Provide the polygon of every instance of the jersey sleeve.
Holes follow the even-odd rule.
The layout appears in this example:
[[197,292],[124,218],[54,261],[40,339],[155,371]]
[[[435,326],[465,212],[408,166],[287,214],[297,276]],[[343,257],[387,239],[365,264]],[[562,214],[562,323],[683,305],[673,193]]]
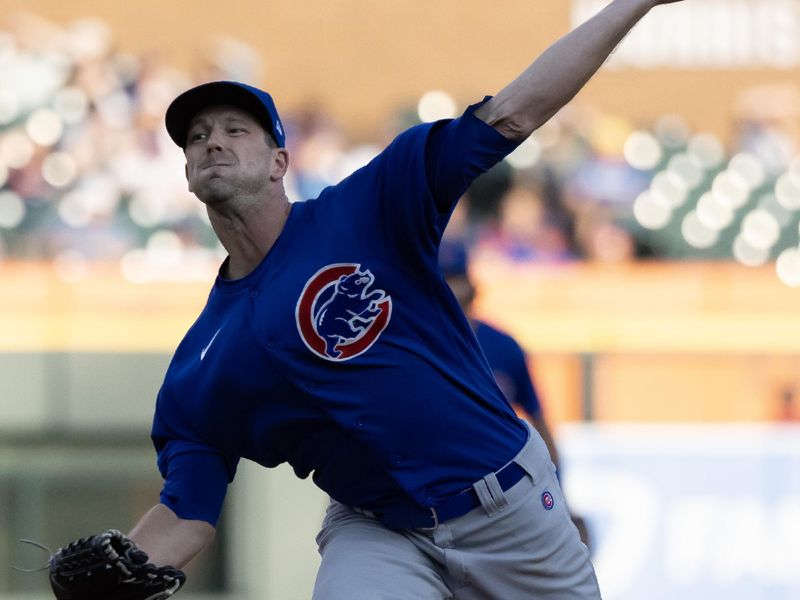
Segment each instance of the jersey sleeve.
[[339,199],[326,214],[326,223],[338,223],[360,236],[370,238],[377,244],[384,244],[406,256],[415,252],[427,255],[434,254],[454,205],[476,177],[490,168],[515,148],[519,142],[510,140],[473,114],[485,101],[471,106],[459,118],[414,126],[398,135],[375,159],[333,188],[331,194]]
[[164,440],[155,436],[153,440],[157,453],[157,464],[164,481],[160,497],[161,503],[167,506],[180,518],[191,520],[201,520],[215,526],[219,518],[228,484],[233,480],[238,462],[238,457],[232,460],[215,449],[200,443],[174,439]]
[[489,169],[515,149],[521,142],[507,139],[493,127],[474,115],[475,111],[489,100],[488,96],[479,103],[469,106],[462,116],[454,120],[439,121],[432,126],[427,141],[425,156],[425,167],[429,190],[439,212],[449,213],[474,179]]

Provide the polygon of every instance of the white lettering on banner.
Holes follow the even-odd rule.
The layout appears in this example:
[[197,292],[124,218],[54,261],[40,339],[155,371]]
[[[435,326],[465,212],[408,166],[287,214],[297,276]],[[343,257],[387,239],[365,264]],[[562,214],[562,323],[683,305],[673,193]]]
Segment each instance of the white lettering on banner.
[[595,566],[603,595],[610,600],[642,600],[653,588],[660,591],[659,598],[750,600],[763,597],[772,600],[795,600],[800,598],[800,476],[800,425],[765,425],[743,424],[717,425],[592,425],[560,425],[557,435],[565,493],[571,509],[585,518],[592,534]]
[[[593,560],[605,595],[624,598],[641,572],[663,561],[664,573],[675,586],[694,587],[699,581],[710,581],[720,589],[731,588],[748,581],[760,581],[771,585],[800,586],[800,496],[788,496],[765,503],[758,497],[730,498],[700,495],[665,503],[658,493],[658,487],[625,473],[611,469],[606,471],[574,471],[566,491],[571,507],[579,513],[598,514],[606,532]],[[596,493],[610,488],[614,494]],[[655,525],[663,522],[663,530]]]
[[[748,69],[755,68],[788,69],[800,66],[800,0],[694,0],[693,1],[658,9],[644,18],[625,39],[605,66],[610,69],[636,68],[641,69]],[[608,0],[573,0],[571,8],[572,27],[576,27],[608,5]]]
[[677,502],[668,512],[665,545],[665,559],[668,573],[677,582],[689,584],[703,576],[709,576],[721,585],[736,585],[740,580],[755,579],[787,585],[800,583],[800,497],[788,496],[766,505],[757,498],[722,499],[707,496],[691,498]]

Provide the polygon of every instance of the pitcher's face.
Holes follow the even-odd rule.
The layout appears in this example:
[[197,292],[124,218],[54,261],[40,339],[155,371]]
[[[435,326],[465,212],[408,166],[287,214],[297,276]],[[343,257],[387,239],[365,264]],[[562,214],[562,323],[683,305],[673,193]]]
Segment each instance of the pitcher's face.
[[188,132],[185,150],[186,164],[186,175],[190,191],[206,204],[222,201],[240,194],[257,195],[269,186],[274,150],[264,129],[249,112],[233,106],[222,105],[205,108],[192,119]]

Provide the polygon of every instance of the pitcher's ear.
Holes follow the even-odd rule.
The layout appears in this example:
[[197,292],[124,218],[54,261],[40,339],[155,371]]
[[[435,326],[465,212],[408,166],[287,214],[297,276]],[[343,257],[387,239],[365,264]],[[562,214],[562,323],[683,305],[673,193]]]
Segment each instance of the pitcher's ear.
[[289,152],[284,148],[276,148],[271,151],[274,158],[273,168],[269,178],[273,181],[277,181],[281,179],[285,176],[289,166]]

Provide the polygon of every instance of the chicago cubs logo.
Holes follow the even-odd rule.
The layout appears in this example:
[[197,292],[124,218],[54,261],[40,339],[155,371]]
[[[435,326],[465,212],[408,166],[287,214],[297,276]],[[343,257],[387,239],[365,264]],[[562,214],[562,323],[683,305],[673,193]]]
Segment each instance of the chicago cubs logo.
[[554,506],[554,499],[552,495],[549,491],[545,491],[542,495],[541,499],[543,506],[546,510],[552,510]]
[[374,282],[374,276],[368,269],[361,270],[361,264],[333,264],[322,268],[306,282],[296,306],[296,320],[298,331],[306,346],[316,355],[327,360],[341,362],[362,354],[372,346],[386,327],[391,317],[391,298],[381,289],[370,289]]

